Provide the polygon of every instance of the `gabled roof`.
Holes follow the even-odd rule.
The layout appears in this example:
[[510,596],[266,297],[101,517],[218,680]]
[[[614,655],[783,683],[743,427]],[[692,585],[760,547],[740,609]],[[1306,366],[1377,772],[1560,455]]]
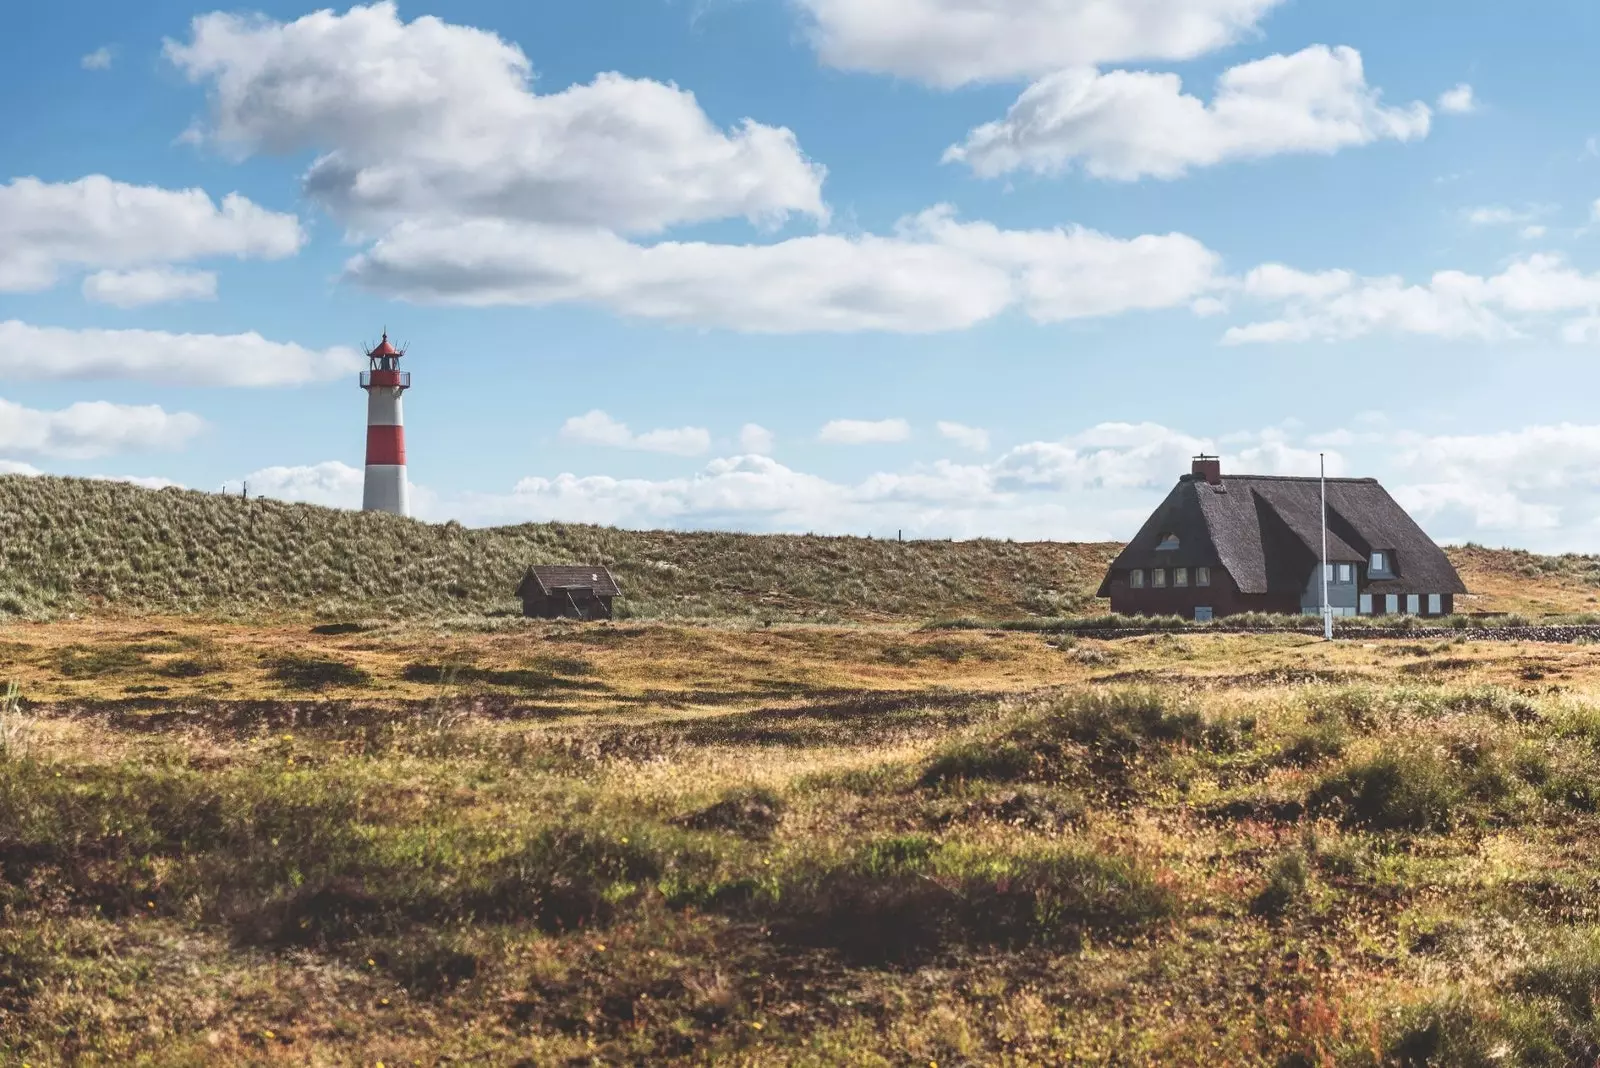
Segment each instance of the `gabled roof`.
[[[1214,485],[1191,475],[1183,477],[1113,564],[1099,595],[1109,597],[1112,572],[1129,568],[1172,566],[1222,566],[1244,594],[1300,591],[1322,554],[1320,479],[1265,476],[1234,476]],[[1329,562],[1364,563],[1377,550],[1391,553],[1398,567],[1397,578],[1368,582],[1368,588],[1379,593],[1466,593],[1465,587],[1446,556],[1375,479],[1327,479]],[[1156,547],[1168,532],[1180,538],[1180,549],[1161,553]]]
[[587,589],[599,596],[620,596],[621,591],[607,568],[597,565],[536,565],[530,568],[516,591],[517,597],[524,597],[536,592],[545,596],[562,589]]

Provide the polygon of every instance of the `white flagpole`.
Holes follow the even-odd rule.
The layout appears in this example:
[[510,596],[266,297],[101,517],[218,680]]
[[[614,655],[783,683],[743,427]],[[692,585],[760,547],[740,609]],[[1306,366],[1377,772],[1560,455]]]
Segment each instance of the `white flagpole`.
[[1325,639],[1331,641],[1333,637],[1333,617],[1329,600],[1328,576],[1327,519],[1327,504],[1325,454],[1319,454],[1321,488],[1322,558],[1322,609],[1324,620]]

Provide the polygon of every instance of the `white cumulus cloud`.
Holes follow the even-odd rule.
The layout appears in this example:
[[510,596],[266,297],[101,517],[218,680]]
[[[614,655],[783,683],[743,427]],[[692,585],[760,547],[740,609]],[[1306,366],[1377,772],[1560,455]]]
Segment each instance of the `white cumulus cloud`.
[[1383,139],[1407,141],[1428,135],[1431,111],[1420,101],[1404,107],[1385,107],[1378,91],[1367,85],[1361,56],[1355,49],[1316,45],[1291,55],[1276,55],[1234,67],[1222,73],[1212,103],[1184,94],[1177,74],[1071,69],[1053,73],[1027,88],[1004,118],[973,129],[964,143],[949,148],[944,159],[967,163],[979,176],[994,177],[1021,169],[1051,175],[1080,164],[1091,175],[1107,179],[1176,178],[1194,168],[1290,153],[1329,153]]
[[701,455],[709,451],[711,444],[710,432],[703,428],[691,427],[652,430],[637,435],[624,423],[599,409],[567,419],[560,432],[562,439],[576,443],[687,456]]
[[1476,226],[1519,225],[1530,224],[1556,210],[1552,205],[1529,205],[1522,208],[1515,208],[1499,205],[1486,205],[1469,209],[1464,213],[1468,222]]
[[768,455],[773,451],[775,444],[775,436],[772,431],[758,424],[748,423],[741,428],[739,436],[739,448],[743,453],[751,455]]
[[1573,342],[1591,341],[1591,315],[1567,319],[1561,317],[1600,307],[1600,273],[1585,273],[1555,254],[1533,254],[1513,261],[1495,276],[1479,276],[1456,270],[1438,271],[1425,283],[1409,283],[1398,277],[1366,278],[1347,271],[1304,272],[1278,265],[1266,265],[1247,273],[1242,286],[1247,296],[1282,304],[1282,317],[1230,328],[1224,338],[1229,343],[1340,340],[1382,333],[1493,341],[1520,337],[1548,323],[1558,323],[1562,337]]
[[990,436],[987,430],[968,426],[957,422],[939,421],[936,425],[938,432],[944,437],[967,449],[978,452],[987,452],[990,445]]
[[[1472,539],[1564,549],[1584,548],[1600,520],[1600,425],[1565,424],[1432,436],[1397,430],[1380,418],[1357,417],[1350,426],[1311,433],[1297,423],[1208,437],[1156,423],[1100,423],[1053,440],[1028,442],[984,462],[919,464],[842,479],[824,478],[757,455],[716,458],[687,474],[664,478],[559,475],[526,477],[505,493],[466,493],[445,499],[414,485],[417,514],[478,524],[548,520],[596,522],[635,528],[712,529],[894,535],[937,537],[1000,537],[1082,540],[1128,539],[1200,452],[1221,453],[1225,476],[1251,473],[1315,477],[1319,452],[1326,452],[1329,473],[1378,477],[1431,535],[1448,542]],[[250,493],[352,508],[360,505],[362,472],[341,462],[265,469],[249,474]],[[28,464],[0,461],[0,470],[34,471]]]
[[943,87],[1040,75],[1067,67],[1086,67],[1144,59],[1183,60],[1209,53],[1246,37],[1280,0],[797,0],[809,17],[813,39],[823,62],[835,67],[896,75]]
[[231,493],[247,492],[252,497],[262,496],[287,501],[300,502],[353,510],[361,508],[365,474],[363,469],[352,467],[340,461],[328,461],[319,464],[295,466],[273,466],[254,471],[242,479],[225,484],[224,491]]
[[158,406],[130,406],[101,401],[75,403],[63,409],[50,411],[36,410],[0,398],[0,451],[66,459],[88,459],[122,452],[179,448],[205,429],[205,421],[190,413],[169,413]]
[[123,378],[183,385],[228,386],[282,386],[329,380],[353,373],[366,365],[359,352],[343,346],[317,351],[295,344],[268,341],[256,333],[230,335],[182,334],[145,330],[75,329],[37,326],[14,320],[0,321],[0,376],[25,380]]
[[1437,102],[1439,111],[1450,114],[1470,114],[1477,110],[1478,105],[1473,87],[1469,84],[1462,83],[1440,94]]
[[841,419],[828,422],[819,431],[818,440],[824,443],[850,445],[897,443],[909,440],[911,432],[908,422],[903,419],[888,419],[873,421]]
[[156,267],[121,271],[100,271],[85,277],[82,288],[85,298],[95,302],[128,308],[156,303],[186,300],[210,300],[216,298],[217,278],[213,272],[188,270],[166,267]]
[[173,263],[220,256],[273,259],[295,255],[306,237],[296,216],[270,211],[237,194],[226,195],[218,206],[202,189],[175,190],[121,183],[100,174],[70,182],[50,184],[28,176],[0,186],[0,291],[35,291],[53,286],[62,268],[118,268]]
[[113,59],[112,50],[108,47],[103,46],[81,57],[80,62],[81,67],[86,70],[105,70],[111,67]]
[[675,241],[642,246],[603,231],[510,224],[483,219],[461,224],[403,224],[346,265],[348,277],[377,292],[419,301],[472,305],[586,303],[645,319],[758,333],[874,330],[921,333],[968,328],[1018,305],[1039,322],[1114,315],[1131,310],[1182,307],[1219,285],[1220,257],[1183,233],[1121,239],[1082,228],[1004,231],[988,223],[959,221],[948,207],[935,208],[903,221],[893,236],[808,236],[767,244],[733,245]]
[[1450,525],[1457,534],[1469,536],[1490,530],[1518,540],[1594,522],[1600,510],[1600,425],[1562,423],[1483,433],[1427,436],[1403,433],[1390,436],[1395,463],[1407,480],[1395,489],[1396,498],[1419,517]]
[[196,17],[187,42],[168,41],[165,54],[192,80],[211,87],[212,115],[204,134],[239,154],[321,151],[305,177],[306,194],[354,225],[382,224],[421,214],[599,226],[623,232],[652,232],[677,224],[739,216],[770,223],[794,213],[826,218],[821,189],[825,170],[804,157],[791,131],[746,119],[726,130],[711,121],[692,94],[673,85],[611,73],[549,95],[533,92],[533,67],[519,47],[490,32],[426,16],[404,23],[390,1],[337,13],[323,9],[288,23],[216,12]]

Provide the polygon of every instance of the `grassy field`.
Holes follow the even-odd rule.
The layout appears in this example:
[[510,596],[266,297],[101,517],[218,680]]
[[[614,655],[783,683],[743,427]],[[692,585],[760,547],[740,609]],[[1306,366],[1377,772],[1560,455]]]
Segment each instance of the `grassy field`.
[[356,632],[314,633],[310,622],[229,623],[177,616],[19,622],[4,627],[0,652],[21,693],[0,722],[0,1064],[54,1065],[1036,1064],[1592,1064],[1599,1050],[1600,647],[1390,640],[1325,643],[1300,635],[1167,635],[1104,641],[1006,631],[926,631],[903,625],[617,623],[590,627],[489,619],[474,627],[393,622]]
[[[1600,1058],[1600,648],[1355,634],[1331,645],[1304,634],[1175,632],[1105,641],[1063,632],[1052,619],[1104,611],[1091,595],[1116,546],[626,532],[558,524],[475,530],[294,505],[63,479],[0,479],[0,767],[0,1065],[738,1065],[1567,1065]],[[1462,611],[1572,617],[1600,609],[1600,559],[1464,547],[1450,551],[1471,590]],[[623,582],[623,619],[600,626],[523,621],[510,591],[534,561],[605,563]]]

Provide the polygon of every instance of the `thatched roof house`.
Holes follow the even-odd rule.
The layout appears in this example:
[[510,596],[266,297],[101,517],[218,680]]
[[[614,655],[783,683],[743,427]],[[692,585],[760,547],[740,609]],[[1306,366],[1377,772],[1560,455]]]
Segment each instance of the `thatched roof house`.
[[[1270,476],[1222,476],[1220,460],[1200,456],[1111,566],[1099,591],[1118,612],[1206,619],[1246,611],[1320,614],[1322,590],[1321,480]],[[1380,614],[1448,615],[1454,610],[1454,596],[1467,590],[1446,555],[1375,479],[1327,479],[1329,603],[1335,615]]]

